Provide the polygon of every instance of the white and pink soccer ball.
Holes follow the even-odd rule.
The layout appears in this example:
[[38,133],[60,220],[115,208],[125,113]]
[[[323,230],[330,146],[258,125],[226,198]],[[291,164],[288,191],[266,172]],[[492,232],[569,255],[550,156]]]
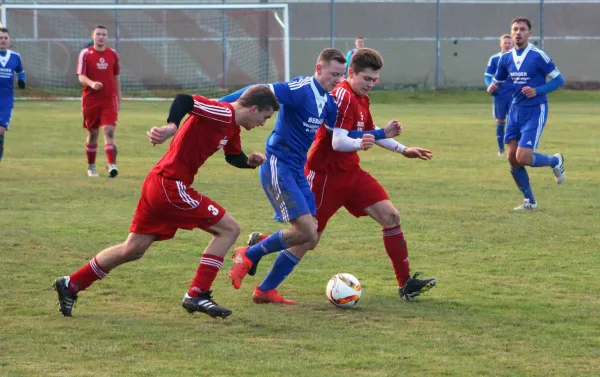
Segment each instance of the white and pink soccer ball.
[[358,302],[362,293],[362,288],[358,279],[353,275],[346,273],[339,273],[332,277],[329,281],[326,288],[326,294],[329,301],[336,306],[342,308],[349,308],[355,306]]

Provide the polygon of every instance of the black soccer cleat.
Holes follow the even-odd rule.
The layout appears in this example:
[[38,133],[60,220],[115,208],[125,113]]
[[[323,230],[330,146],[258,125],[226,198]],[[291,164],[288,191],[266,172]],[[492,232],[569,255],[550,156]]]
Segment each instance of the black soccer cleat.
[[[252,246],[258,243],[260,239],[263,235],[263,233],[258,232],[254,232],[249,235],[248,247]],[[249,271],[248,270],[248,275],[253,276],[255,275],[257,271],[257,267],[260,260],[259,261],[253,262],[253,263]]]
[[59,311],[65,316],[70,317],[72,316],[72,309],[77,299],[77,295],[72,293],[68,288],[68,282],[69,276],[61,277],[56,279],[53,285],[54,290],[58,293],[58,302],[60,307]]
[[210,290],[197,297],[191,297],[187,294],[185,295],[183,300],[182,307],[186,309],[190,313],[198,312],[205,313],[214,318],[219,317],[225,318],[232,314],[232,311],[224,307],[218,305],[212,298],[212,291]]
[[425,279],[421,280],[416,278],[421,274],[418,272],[413,275],[413,277],[408,279],[404,286],[404,287],[399,288],[399,295],[403,300],[408,301],[413,298],[421,294],[426,292],[436,286],[436,282],[437,282],[435,278]]

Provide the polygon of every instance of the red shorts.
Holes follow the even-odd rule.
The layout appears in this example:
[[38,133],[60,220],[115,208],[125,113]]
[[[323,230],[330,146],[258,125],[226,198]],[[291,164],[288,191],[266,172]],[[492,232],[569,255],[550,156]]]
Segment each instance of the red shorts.
[[154,173],[150,173],[143,183],[141,196],[137,205],[130,228],[130,232],[141,234],[151,234],[157,236],[157,241],[172,239],[178,229],[192,230],[198,228],[206,231],[221,220],[227,211],[217,203],[193,189],[185,186],[181,181],[171,180]]
[[111,125],[115,127],[118,119],[118,101],[116,96],[113,101],[103,102],[94,102],[88,101],[82,103],[83,119],[83,127],[86,129],[96,129],[102,126]]
[[378,202],[385,200],[390,200],[388,194],[378,181],[367,172],[361,169],[333,174],[323,174],[310,171],[305,167],[305,172],[312,191],[315,196],[317,211],[318,231],[320,232],[324,230],[329,220],[341,207],[345,207],[350,213],[356,217],[366,216],[364,209]]

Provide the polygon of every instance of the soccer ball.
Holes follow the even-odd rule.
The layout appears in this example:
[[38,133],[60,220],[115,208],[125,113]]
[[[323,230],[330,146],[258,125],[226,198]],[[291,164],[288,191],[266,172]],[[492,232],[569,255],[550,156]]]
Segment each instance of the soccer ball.
[[336,306],[342,308],[349,308],[355,306],[361,297],[362,289],[361,285],[357,278],[350,274],[346,273],[339,273],[332,277],[329,281],[326,288],[326,294],[329,301]]

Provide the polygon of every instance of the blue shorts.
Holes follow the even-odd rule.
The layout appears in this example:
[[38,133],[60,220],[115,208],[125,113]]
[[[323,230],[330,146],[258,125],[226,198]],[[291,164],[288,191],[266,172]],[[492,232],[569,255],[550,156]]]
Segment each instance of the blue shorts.
[[261,183],[266,195],[275,211],[274,219],[280,222],[288,222],[297,218],[303,215],[310,214],[316,217],[316,207],[314,194],[312,193],[306,178],[302,167],[296,169],[284,162],[278,160],[277,156],[271,154],[267,154],[267,161],[260,166],[259,172]]
[[0,109],[0,126],[6,128],[4,129],[8,129],[11,120],[13,109],[14,108],[2,108],[4,109]]
[[548,105],[545,103],[532,106],[525,106],[513,105],[509,114],[505,136],[505,143],[511,140],[518,140],[518,146],[524,148],[537,149],[543,130],[545,126],[548,114]]
[[504,120],[509,112],[512,101],[512,97],[505,97],[493,96],[493,115],[494,119]]

